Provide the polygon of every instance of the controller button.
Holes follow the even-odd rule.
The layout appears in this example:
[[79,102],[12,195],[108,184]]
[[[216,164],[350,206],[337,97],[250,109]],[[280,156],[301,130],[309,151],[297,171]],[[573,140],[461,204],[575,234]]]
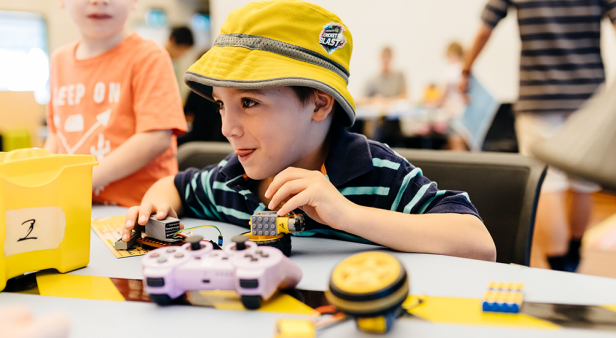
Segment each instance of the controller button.
[[206,279],[202,280],[202,282],[208,284],[206,283],[210,283],[210,280],[209,279]]
[[201,256],[195,256],[194,258],[198,260],[202,259],[201,258]]
[[266,258],[270,256],[266,253],[262,253],[261,256],[261,257]]
[[156,258],[160,256],[160,254],[156,252],[152,253],[150,255],[151,258]]
[[154,287],[161,287],[165,285],[164,278],[151,278],[147,277],[146,280],[147,286]]
[[258,261],[258,258],[254,257],[251,257],[251,261],[253,262]]
[[256,250],[255,253],[261,255],[262,255],[263,251],[261,250]]
[[228,260],[228,257],[224,256],[226,257],[222,257],[222,260]]
[[167,249],[166,252],[168,253],[172,253],[176,251],[175,249],[171,248],[169,249]]
[[256,279],[240,279],[240,287],[242,288],[251,289],[258,288],[259,285],[259,281]]
[[254,257],[250,254],[245,254],[244,258],[245,257],[246,258],[250,258]]
[[165,258],[159,258],[157,262],[160,263],[164,263],[168,260]]
[[181,253],[178,253],[173,256],[176,258],[182,258],[185,256]]

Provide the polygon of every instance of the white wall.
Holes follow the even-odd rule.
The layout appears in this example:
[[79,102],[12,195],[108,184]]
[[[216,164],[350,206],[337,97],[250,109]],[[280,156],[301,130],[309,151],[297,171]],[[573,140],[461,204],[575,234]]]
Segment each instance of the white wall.
[[[349,89],[354,96],[358,97],[367,78],[379,70],[379,51],[385,44],[394,47],[395,64],[406,73],[412,97],[416,100],[420,97],[423,87],[430,82],[438,82],[441,78],[446,61],[444,56],[447,45],[453,40],[458,40],[466,47],[470,46],[477,30],[481,24],[480,15],[487,0],[308,0],[337,14],[348,27],[353,35],[354,42]],[[502,101],[515,101],[518,90],[518,67],[520,46],[515,11],[511,11],[507,17],[498,25],[486,47],[476,62],[474,73],[495,96]],[[224,20],[232,9],[240,7],[250,1],[246,0],[210,0],[213,38],[217,35]],[[604,48],[604,60],[611,79],[616,75],[616,36],[613,28],[606,22],[603,36]]]

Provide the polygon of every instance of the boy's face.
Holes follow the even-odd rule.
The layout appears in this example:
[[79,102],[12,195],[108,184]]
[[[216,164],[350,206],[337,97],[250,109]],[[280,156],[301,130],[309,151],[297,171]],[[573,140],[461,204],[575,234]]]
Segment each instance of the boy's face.
[[222,119],[222,132],[228,139],[232,145],[247,175],[252,179],[261,180],[273,176],[288,167],[307,167],[306,163],[302,162],[306,157],[310,157],[320,150],[329,129],[331,119],[323,119],[315,114],[315,103],[302,105],[292,88],[288,87],[273,87],[255,90],[248,90],[214,87],[213,96],[220,106],[220,112]]
[[66,7],[71,17],[79,28],[83,36],[96,39],[104,38],[112,36],[120,32],[124,29],[124,25],[128,17],[129,12],[135,7],[136,0],[60,0],[61,7]]

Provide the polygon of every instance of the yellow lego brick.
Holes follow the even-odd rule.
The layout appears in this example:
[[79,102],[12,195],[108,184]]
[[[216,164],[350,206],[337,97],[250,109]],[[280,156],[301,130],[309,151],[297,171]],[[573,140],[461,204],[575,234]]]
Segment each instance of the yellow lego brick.
[[282,320],[278,320],[276,324],[277,328],[275,338],[314,338],[316,335],[316,330],[313,323],[309,320],[295,319],[286,319]]

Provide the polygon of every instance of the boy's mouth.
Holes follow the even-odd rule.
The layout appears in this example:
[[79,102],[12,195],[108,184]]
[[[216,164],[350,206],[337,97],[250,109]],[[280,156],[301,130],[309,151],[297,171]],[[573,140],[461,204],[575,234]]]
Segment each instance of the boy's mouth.
[[256,149],[248,149],[245,148],[241,149],[237,149],[235,150],[235,154],[237,154],[240,159],[242,159],[246,158],[252,154],[255,150]]
[[102,20],[111,19],[112,17],[111,15],[103,13],[96,13],[86,16],[90,19],[97,20]]

